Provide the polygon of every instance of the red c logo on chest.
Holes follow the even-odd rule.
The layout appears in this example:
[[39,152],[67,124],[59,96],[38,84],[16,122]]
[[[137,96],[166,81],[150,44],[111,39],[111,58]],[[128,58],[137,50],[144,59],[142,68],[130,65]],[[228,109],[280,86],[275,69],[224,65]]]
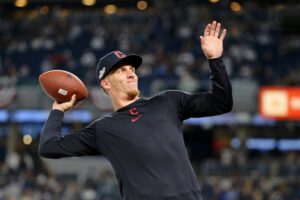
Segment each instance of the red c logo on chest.
[[134,107],[129,110],[129,111],[131,115],[138,115],[139,113],[136,109],[136,107]]
[[133,123],[137,121],[142,115],[143,114],[139,114],[139,113],[136,108],[137,107],[134,107],[130,109],[129,112],[132,116],[133,116],[135,117],[131,119],[131,123],[132,121]]

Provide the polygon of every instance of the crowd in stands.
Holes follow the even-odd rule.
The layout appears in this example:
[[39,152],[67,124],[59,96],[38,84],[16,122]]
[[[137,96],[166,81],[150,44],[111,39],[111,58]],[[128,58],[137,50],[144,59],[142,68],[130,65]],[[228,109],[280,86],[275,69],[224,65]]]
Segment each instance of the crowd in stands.
[[[195,169],[203,190],[203,194],[207,200],[300,200],[300,159],[299,154],[291,152],[278,157],[266,155],[249,160],[219,159],[211,159],[193,163]],[[5,165],[1,165],[0,170],[0,200],[5,199],[14,200],[18,199],[23,200],[57,200],[61,199],[68,200],[121,200],[119,191],[115,176],[111,170],[104,170],[96,177],[66,174],[60,175],[53,175],[53,173],[30,170],[25,168],[12,171]]]
[[143,67],[139,70],[140,80],[140,87],[143,94],[148,95],[164,89],[172,89],[176,88],[192,92],[209,88],[209,69],[199,43],[199,37],[203,32],[205,25],[213,20],[219,21],[229,30],[225,43],[224,59],[231,78],[254,80],[260,84],[291,85],[299,83],[299,57],[300,36],[284,34],[280,23],[281,15],[273,8],[263,8],[253,1],[243,4],[243,10],[237,13],[231,12],[227,5],[219,4],[204,4],[172,3],[172,1],[154,1],[153,5],[143,12],[135,8],[120,8],[116,14],[107,14],[101,9],[74,9],[55,7],[50,7],[46,13],[45,8],[3,13],[0,22],[0,36],[1,54],[1,75],[16,76],[19,84],[38,84],[38,74],[53,69],[61,69],[70,71],[76,74],[88,85],[97,84],[95,73],[95,69],[99,58],[114,49],[119,49],[127,53],[134,53],[142,55],[144,59]]
[[295,152],[291,152],[281,156],[270,156],[269,154],[265,154],[254,159],[248,160],[244,157],[234,156],[222,156],[220,160],[213,159],[207,160],[200,165],[199,176],[203,184],[203,190],[207,199],[214,200],[300,200],[300,160],[299,153]]

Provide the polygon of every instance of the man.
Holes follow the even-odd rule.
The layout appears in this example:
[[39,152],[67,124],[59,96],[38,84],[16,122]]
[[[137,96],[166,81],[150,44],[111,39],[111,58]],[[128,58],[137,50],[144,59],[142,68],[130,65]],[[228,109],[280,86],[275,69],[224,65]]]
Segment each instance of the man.
[[114,111],[111,115],[95,121],[86,127],[61,138],[61,123],[65,112],[74,106],[76,96],[72,97],[71,101],[61,104],[54,102],[51,112],[41,135],[39,153],[42,157],[55,158],[73,156],[96,155],[103,154],[111,163],[116,173],[121,193],[124,200],[198,200],[202,199],[197,178],[192,168],[184,143],[182,132],[182,121],[188,118],[217,115],[231,111],[232,107],[232,101],[231,86],[221,57],[223,50],[223,40],[226,34],[226,29],[220,33],[221,24],[215,22],[208,24],[204,32],[204,36],[200,37],[202,49],[209,62],[213,87],[211,93],[190,94],[179,91],[166,91],[150,98],[140,98],[137,83],[138,79],[135,70],[140,66],[142,59],[136,55],[127,56],[119,51],[112,52],[101,58],[97,68],[97,76],[104,91],[111,99]]

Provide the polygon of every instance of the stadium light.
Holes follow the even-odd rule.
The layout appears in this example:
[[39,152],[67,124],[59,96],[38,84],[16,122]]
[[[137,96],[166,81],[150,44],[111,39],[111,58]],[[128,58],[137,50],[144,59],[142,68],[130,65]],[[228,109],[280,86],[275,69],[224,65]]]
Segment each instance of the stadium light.
[[96,1],[97,0],[82,0],[82,4],[86,6],[91,6],[95,5]]
[[108,4],[110,5],[106,5],[104,8],[105,13],[109,14],[113,14],[117,12],[117,6],[116,6],[112,4]]
[[145,1],[138,1],[137,4],[137,8],[140,10],[146,10],[148,6],[148,3]]
[[221,0],[209,0],[209,2],[213,3],[217,3]]
[[16,0],[15,2],[15,6],[20,8],[25,7],[27,6],[28,2],[27,0]]
[[30,145],[32,143],[32,139],[31,135],[24,135],[23,138],[23,143],[26,145]]
[[240,12],[242,9],[242,7],[240,3],[236,1],[232,1],[230,4],[230,7],[233,12]]

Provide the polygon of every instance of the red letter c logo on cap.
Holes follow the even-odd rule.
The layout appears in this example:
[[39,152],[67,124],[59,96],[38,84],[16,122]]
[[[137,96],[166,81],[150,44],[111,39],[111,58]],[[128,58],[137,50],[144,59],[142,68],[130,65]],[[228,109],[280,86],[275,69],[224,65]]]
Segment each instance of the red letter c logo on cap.
[[119,51],[114,51],[114,53],[117,57],[121,59],[122,58],[126,57],[127,56],[123,53]]

